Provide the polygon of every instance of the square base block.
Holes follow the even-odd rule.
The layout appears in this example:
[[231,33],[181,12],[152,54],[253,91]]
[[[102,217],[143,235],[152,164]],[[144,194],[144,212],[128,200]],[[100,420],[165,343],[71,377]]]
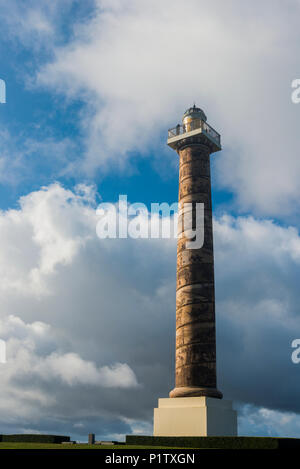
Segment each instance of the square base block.
[[181,398],[167,398],[159,399],[158,404],[158,408],[154,408],[154,436],[237,436],[237,412],[232,409],[232,401],[206,397],[183,397]]

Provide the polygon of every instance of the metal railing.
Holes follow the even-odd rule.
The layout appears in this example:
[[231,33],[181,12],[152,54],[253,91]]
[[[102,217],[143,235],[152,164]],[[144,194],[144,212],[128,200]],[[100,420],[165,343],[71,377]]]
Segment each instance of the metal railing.
[[213,129],[210,125],[205,122],[201,120],[196,120],[182,125],[178,124],[177,126],[168,130],[168,139],[178,136],[197,129],[200,129],[214,140],[215,140],[218,145],[220,145],[220,134]]

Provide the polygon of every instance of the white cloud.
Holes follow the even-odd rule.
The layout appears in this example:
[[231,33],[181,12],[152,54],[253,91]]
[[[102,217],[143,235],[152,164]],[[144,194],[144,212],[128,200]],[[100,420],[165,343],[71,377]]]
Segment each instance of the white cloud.
[[298,133],[299,108],[291,103],[291,80],[297,76],[299,68],[298,52],[299,34],[298,22],[300,11],[300,3],[269,0],[259,4],[259,16],[256,9],[237,0],[226,1],[216,0],[211,2],[191,0],[183,6],[180,0],[153,1],[133,0],[125,3],[98,0],[98,7],[91,20],[77,27],[70,43],[55,50],[55,59],[42,68],[38,76],[38,82],[70,97],[81,97],[88,105],[82,123],[86,136],[87,151],[83,169],[90,172],[94,167],[115,164],[123,167],[133,153],[147,154],[154,150],[167,159],[170,153],[162,149],[167,128],[176,124],[186,107],[195,101],[207,112],[209,122],[222,133],[224,151],[217,160],[216,167],[219,184],[235,192],[242,209],[251,209],[262,214],[286,216],[298,210],[300,162],[298,155],[299,142]]
[[[73,400],[81,402],[75,418],[87,417],[93,408],[93,412],[99,419],[116,414],[121,422],[128,414],[120,398],[121,409],[114,411],[110,404],[106,407],[105,401],[111,401],[111,390],[122,389],[122,393],[139,388],[138,379],[129,362],[135,361],[134,354],[123,354],[121,341],[132,341],[132,335],[127,333],[130,319],[127,314],[134,301],[138,311],[132,310],[133,316],[137,315],[135,328],[130,327],[134,334],[144,329],[137,319],[139,312],[154,309],[154,316],[159,313],[146,293],[142,293],[137,285],[129,285],[117,278],[111,283],[118,270],[127,269],[128,256],[133,254],[142,259],[143,251],[133,253],[133,244],[128,254],[116,239],[117,246],[98,240],[96,233],[97,217],[94,188],[79,184],[74,191],[64,189],[57,183],[20,198],[19,209],[3,211],[0,215],[0,242],[1,276],[0,301],[1,305],[0,336],[7,343],[7,363],[0,366],[2,389],[2,418],[5,426],[9,421],[24,428],[24,421],[32,428],[31,422],[37,419],[48,422],[51,414],[57,415],[62,405],[62,419],[66,418],[71,402],[68,389],[72,387]],[[112,252],[118,255],[118,261],[112,271],[110,261]],[[157,287],[157,303],[161,294],[163,283]],[[84,405],[87,391],[92,398]],[[80,284],[76,286],[72,280],[74,274]],[[99,389],[104,392],[104,402],[101,401]],[[132,276],[139,272],[132,268]],[[153,316],[149,315],[148,322],[152,322]],[[118,306],[121,313],[119,318],[117,310]],[[168,255],[169,250],[163,247]],[[137,365],[138,372],[141,365]]]
[[300,412],[297,402],[299,370],[291,361],[291,343],[294,337],[299,336],[299,322],[300,312],[298,288],[298,279],[300,266],[299,249],[299,233],[294,227],[284,228],[269,220],[256,220],[252,217],[241,217],[236,219],[226,216],[215,221],[214,228],[215,237],[217,312],[217,329],[219,353],[220,387],[226,389],[226,395],[234,399],[273,409]]
[[23,46],[27,46],[36,51],[40,49],[51,49],[56,41],[61,38],[58,27],[64,14],[69,14],[72,6],[76,2],[73,0],[66,0],[62,3],[57,0],[53,0],[50,2],[43,0],[39,1],[35,0],[27,0],[26,4],[14,0],[10,0],[9,5],[4,0],[0,0],[0,15],[2,22],[3,30],[6,34],[5,39],[17,39],[21,42]]
[[110,366],[99,367],[92,361],[84,359],[74,352],[63,353],[55,330],[46,323],[39,321],[31,323],[25,323],[21,318],[11,315],[3,316],[0,320],[0,336],[6,343],[6,363],[0,365],[0,370],[2,397],[0,405],[2,421],[7,423],[12,420],[35,419],[42,413],[57,405],[57,397],[55,393],[49,391],[47,384],[58,388],[62,386],[67,396],[69,387],[83,386],[87,389],[112,388],[132,389],[138,386],[135,374],[126,363],[115,363]]
[[[82,185],[72,192],[56,184],[22,197],[19,210],[8,210],[1,213],[0,265],[2,282],[0,292],[0,337],[7,341],[8,363],[0,366],[2,396],[0,413],[3,428],[11,432],[26,428],[44,431],[76,432],[84,435],[93,427],[101,436],[143,431],[151,425],[151,417],[158,398],[166,395],[173,386],[174,347],[176,242],[168,240],[99,239],[96,234],[97,215],[94,189]],[[299,315],[298,283],[300,264],[298,231],[292,227],[284,228],[269,220],[258,220],[251,217],[224,217],[215,219],[214,228],[215,239],[219,386],[226,397],[274,412],[293,412],[293,429],[297,428],[299,408],[298,390],[300,385],[298,368],[291,360],[291,341],[298,335]],[[276,431],[283,436],[288,430],[283,420]],[[268,432],[273,424],[268,416]],[[34,281],[31,272],[37,272]],[[79,422],[81,427],[72,427]]]
[[[53,273],[58,264],[69,264],[81,245],[92,235],[87,230],[87,226],[91,230],[95,223],[95,215],[91,209],[82,205],[89,200],[90,194],[80,195],[65,190],[56,183],[50,188],[45,188],[20,199],[21,210],[9,210],[0,215],[0,223],[1,227],[0,236],[1,241],[4,245],[8,243],[7,248],[0,253],[2,282],[0,288],[4,293],[10,290],[31,294],[39,295],[46,291],[46,287],[44,283],[44,276]],[[72,211],[75,218],[77,218],[76,227],[69,222]],[[78,215],[78,209],[84,218],[82,221]]]
[[[133,152],[150,153],[174,161],[174,155],[163,149],[165,132],[194,100],[207,112],[209,121],[222,135],[224,151],[214,158],[218,184],[236,192],[240,207],[262,214],[284,217],[299,209],[298,107],[290,101],[290,83],[298,74],[299,2],[267,0],[257,8],[236,0],[207,2],[192,0],[184,5],[181,1],[101,0],[92,18],[83,25],[76,21],[69,35],[69,44],[58,47],[61,2],[41,3],[31,2],[25,11],[14,1],[11,16],[6,16],[10,32],[30,48],[45,48],[54,53],[54,60],[39,70],[37,82],[72,99],[82,98],[87,105],[80,117],[86,144],[85,160],[78,171],[92,172],[96,167],[108,168],[111,163],[124,168]],[[1,367],[1,421],[4,431],[59,431],[69,433],[73,427],[85,435],[94,426],[104,436],[149,431],[153,406],[173,387],[176,246],[167,240],[99,240],[96,235],[97,218],[94,189],[81,184],[73,191],[55,184],[21,198],[19,209],[0,212],[0,337],[7,339],[9,360]],[[251,424],[257,433],[299,436],[299,369],[291,361],[291,341],[299,335],[299,287],[300,239],[296,227],[281,227],[271,220],[224,216],[215,220],[218,365],[220,388],[228,398],[252,404],[240,407],[242,432],[251,433]],[[65,171],[75,171],[66,154],[71,146],[69,139],[59,142],[50,137],[45,142],[25,141],[21,153],[7,132],[1,132],[0,172],[2,181],[14,182],[17,174],[27,175],[26,156],[36,154],[61,160]]]
[[240,435],[261,436],[273,436],[271,437],[281,436],[293,438],[300,435],[300,422],[299,415],[292,412],[283,412],[271,410],[263,407],[259,408],[253,406],[247,405],[239,408],[239,423]]
[[98,369],[94,363],[85,361],[75,353],[69,353],[60,355],[55,352],[48,356],[32,370],[33,373],[37,372],[37,374],[47,380],[52,380],[58,377],[63,382],[70,385],[78,384],[102,386],[105,387],[129,388],[137,386],[136,378],[133,372],[127,364],[117,363],[112,366],[105,366]]
[[40,178],[52,176],[57,178],[62,176],[72,168],[76,163],[76,144],[68,138],[58,139],[49,135],[52,132],[46,128],[47,137],[43,139],[37,137],[36,139],[22,135],[15,136],[5,128],[5,123],[3,123],[3,128],[0,132],[0,183],[14,187],[18,186],[18,184],[35,180],[38,172]]

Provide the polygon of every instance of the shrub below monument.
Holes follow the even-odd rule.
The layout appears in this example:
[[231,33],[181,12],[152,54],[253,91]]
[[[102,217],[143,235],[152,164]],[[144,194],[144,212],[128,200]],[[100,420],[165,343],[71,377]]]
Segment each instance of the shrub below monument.
[[57,435],[35,434],[13,434],[9,435],[0,435],[0,440],[1,442],[30,443],[54,443],[59,444],[63,442],[64,441],[70,441],[70,437],[68,436]]
[[190,448],[221,449],[264,449],[295,448],[300,449],[300,439],[288,438],[264,437],[193,437],[164,437],[152,436],[130,435],[126,435],[126,445],[161,446]]

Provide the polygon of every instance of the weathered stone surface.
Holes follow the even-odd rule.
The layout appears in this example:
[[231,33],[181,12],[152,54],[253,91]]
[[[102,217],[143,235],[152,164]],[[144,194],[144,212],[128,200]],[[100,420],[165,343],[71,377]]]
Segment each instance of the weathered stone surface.
[[[213,242],[211,195],[210,166],[210,147],[202,144],[188,144],[190,140],[186,139],[185,144],[178,152],[180,160],[179,169],[179,208],[178,227],[177,262],[176,324],[176,388],[170,393],[170,397],[198,396],[211,396],[221,398],[222,394],[216,389],[216,355],[215,322],[214,273]],[[199,237],[199,227],[195,208],[197,203],[204,203],[204,226],[199,226],[204,232],[204,242],[202,248],[188,249],[187,243],[191,240],[186,237],[191,235],[184,229],[196,230]],[[192,203],[188,210],[184,203]]]
[[193,323],[185,324],[178,328],[177,326],[176,335],[176,348],[179,348],[187,344],[194,344],[198,343],[202,344],[207,343],[212,343],[215,339],[215,331],[214,322],[206,323],[208,322],[200,322],[196,321]]
[[211,203],[210,198],[207,192],[210,187],[210,180],[207,178],[202,178],[189,177],[184,179],[179,189],[179,198],[180,202],[181,200],[189,195],[196,194],[202,194],[202,196],[200,195],[195,198],[198,201],[204,202],[205,201],[200,199],[206,199],[207,203]]
[[214,282],[214,277],[213,264],[211,263],[202,264],[191,264],[182,268],[179,270],[177,270],[177,288],[181,288],[181,287],[193,284],[197,284],[208,281],[209,282]]
[[[201,356],[196,356],[194,362],[176,369],[176,387],[182,387],[180,386],[188,387],[192,386],[194,387],[207,388],[205,387],[216,388],[216,372],[215,361],[211,362],[204,362]],[[201,363],[197,363],[198,359],[202,359]],[[205,386],[203,386],[203,381],[205,382]]]
[[201,172],[202,168],[204,168],[204,172],[201,177],[205,177],[209,178],[210,177],[210,173],[207,168],[203,161],[197,160],[190,164],[187,163],[183,165],[180,165],[179,170],[179,174],[180,180],[182,183],[186,180],[184,179],[190,178],[197,174]]
[[214,322],[215,318],[214,309],[214,303],[202,302],[200,303],[194,303],[183,306],[177,308],[176,315],[176,327],[179,328],[182,326],[194,323],[210,322]]
[[208,303],[214,303],[214,283],[203,284],[189,285],[181,288],[177,290],[176,295],[176,307],[177,309],[181,307],[186,305]]
[[180,269],[185,266],[192,264],[194,265],[206,263],[213,263],[214,260],[213,257],[211,250],[206,250],[203,248],[199,250],[195,250],[183,249],[177,254],[177,268]]

